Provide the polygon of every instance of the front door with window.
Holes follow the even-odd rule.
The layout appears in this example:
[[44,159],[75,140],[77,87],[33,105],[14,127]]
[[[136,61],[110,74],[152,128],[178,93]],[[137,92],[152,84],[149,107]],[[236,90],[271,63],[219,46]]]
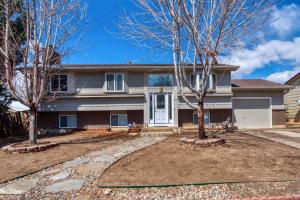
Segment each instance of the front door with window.
[[168,123],[168,108],[167,106],[168,102],[167,95],[163,94],[156,94],[155,97],[155,115],[154,113],[155,119],[155,123],[162,124]]
[[173,111],[172,98],[172,94],[166,93],[160,93],[158,94],[150,94],[150,124],[159,125],[163,125],[172,124],[173,122]]

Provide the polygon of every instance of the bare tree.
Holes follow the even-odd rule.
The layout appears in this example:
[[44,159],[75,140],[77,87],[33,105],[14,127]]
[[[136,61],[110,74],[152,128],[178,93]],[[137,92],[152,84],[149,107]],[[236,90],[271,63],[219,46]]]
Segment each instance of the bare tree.
[[[51,74],[59,69],[60,60],[70,53],[75,44],[76,40],[80,35],[76,35],[80,24],[85,16],[86,6],[82,4],[80,0],[28,0],[14,1],[22,5],[22,25],[25,32],[25,40],[20,46],[18,38],[14,37],[12,24],[10,20],[16,18],[13,14],[15,9],[19,7],[10,0],[3,0],[0,4],[4,20],[4,28],[1,40],[3,40],[4,45],[0,48],[0,52],[3,57],[4,68],[1,75],[6,86],[14,98],[30,108],[30,117],[29,140],[30,144],[36,144],[37,138],[36,118],[38,107],[42,101],[53,99],[54,95],[49,93],[49,85]],[[72,45],[67,43],[73,41]]]
[[[205,138],[204,119],[204,100],[207,94],[215,92],[215,89],[209,86],[212,79],[212,70],[213,66],[218,64],[218,60],[219,56],[230,52],[239,46],[247,44],[258,36],[257,31],[260,31],[268,18],[268,15],[275,0],[170,0],[136,0],[135,2],[140,12],[130,13],[120,17],[119,27],[123,35],[130,39],[134,40],[137,44],[152,48],[156,46],[168,50],[172,53],[175,74],[178,92],[181,98],[191,107],[198,110],[198,126],[199,138]],[[184,88],[185,86],[196,95],[197,104],[193,103],[190,98],[187,98]],[[191,71],[192,82],[188,79],[187,72]]]

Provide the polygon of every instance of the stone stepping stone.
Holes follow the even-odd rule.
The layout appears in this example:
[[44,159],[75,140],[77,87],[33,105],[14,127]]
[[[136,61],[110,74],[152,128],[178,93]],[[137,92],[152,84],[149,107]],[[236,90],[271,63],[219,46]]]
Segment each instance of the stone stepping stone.
[[23,179],[16,181],[1,188],[0,189],[0,194],[7,195],[19,195],[24,193],[35,187],[38,181],[37,179],[31,179],[29,180]]
[[66,171],[68,170],[64,171],[63,171],[55,175],[50,177],[49,179],[55,181],[67,178],[68,177],[71,175],[71,171]]
[[38,173],[38,176],[46,176],[57,173],[61,171],[61,169],[55,168],[57,169],[52,169],[48,170],[48,169],[42,171]]
[[104,154],[104,155],[99,156],[94,159],[95,162],[112,163],[116,160],[115,159],[113,156],[107,155]]
[[91,159],[83,158],[79,158],[81,159],[77,159],[70,161],[66,162],[64,165],[66,168],[71,167],[75,167],[82,164],[88,163],[90,160]]
[[46,187],[45,189],[46,193],[51,193],[66,192],[74,190],[80,190],[83,184],[84,184],[84,180],[78,179],[70,179],[65,181],[64,181],[52,184],[52,185]]

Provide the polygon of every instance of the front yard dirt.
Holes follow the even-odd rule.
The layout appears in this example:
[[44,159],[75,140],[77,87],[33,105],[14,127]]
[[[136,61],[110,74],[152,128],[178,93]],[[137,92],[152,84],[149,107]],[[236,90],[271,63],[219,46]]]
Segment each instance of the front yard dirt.
[[[32,153],[20,154],[16,154],[0,151],[0,167],[1,171],[0,176],[0,183],[4,182],[11,179],[39,170],[43,169],[50,166],[72,159],[76,157],[84,155],[90,152],[102,149],[109,146],[122,143],[127,138],[122,138],[100,139],[105,136],[103,133],[89,133],[79,132],[75,133],[66,135],[40,139],[40,141],[64,142],[82,140],[92,138],[99,136],[99,141],[94,142],[90,142],[70,144],[61,144],[54,148],[45,151]],[[6,140],[6,144],[8,143]]]
[[192,147],[188,145],[179,145],[179,139],[183,136],[173,136],[164,141],[128,156],[110,167],[101,177],[99,181],[99,185],[145,185],[168,184],[180,184],[206,182],[223,182],[246,181],[274,181],[297,180],[298,192],[300,189],[300,151],[290,147],[270,141],[241,133],[235,133],[226,135],[226,145],[206,148],[196,147]]

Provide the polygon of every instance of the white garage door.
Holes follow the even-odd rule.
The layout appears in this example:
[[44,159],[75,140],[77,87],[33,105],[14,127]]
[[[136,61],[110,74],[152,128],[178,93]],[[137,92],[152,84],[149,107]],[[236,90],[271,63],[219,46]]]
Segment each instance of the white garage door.
[[270,119],[271,121],[270,104],[269,99],[233,99],[233,119],[235,123],[235,127],[236,126],[241,129],[242,128],[271,128]]

